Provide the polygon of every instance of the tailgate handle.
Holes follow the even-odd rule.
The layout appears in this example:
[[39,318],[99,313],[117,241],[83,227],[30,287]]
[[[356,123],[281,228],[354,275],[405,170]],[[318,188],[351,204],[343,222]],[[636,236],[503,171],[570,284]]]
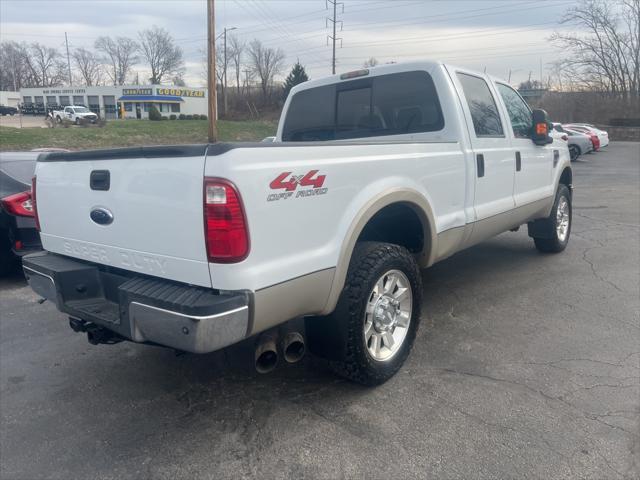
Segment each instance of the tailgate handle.
[[110,172],[107,170],[93,170],[90,175],[90,188],[93,190],[108,191],[110,187]]

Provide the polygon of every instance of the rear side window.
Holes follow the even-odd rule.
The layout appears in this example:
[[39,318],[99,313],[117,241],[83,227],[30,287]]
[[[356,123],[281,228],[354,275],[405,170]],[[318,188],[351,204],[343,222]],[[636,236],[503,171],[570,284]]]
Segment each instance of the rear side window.
[[475,132],[477,137],[487,137],[504,136],[504,133],[501,121],[495,101],[487,84],[484,79],[466,74],[458,73],[457,76],[462,86],[472,118]]
[[385,136],[412,133],[440,131],[444,128],[444,121],[436,90],[430,75],[425,72],[416,71],[379,76],[304,90],[294,95],[287,111],[282,137],[283,141],[312,141],[363,138],[375,136]]
[[[518,93],[510,87],[506,85],[497,83],[498,91],[504,102],[512,125],[513,133],[516,138],[531,138],[532,114],[528,106]],[[565,132],[561,125],[555,125],[554,129],[559,132]]]

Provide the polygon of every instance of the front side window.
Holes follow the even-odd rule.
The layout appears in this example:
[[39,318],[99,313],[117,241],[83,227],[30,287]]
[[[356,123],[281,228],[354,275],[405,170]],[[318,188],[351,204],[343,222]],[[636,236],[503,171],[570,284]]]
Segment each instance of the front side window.
[[312,141],[361,138],[438,131],[444,129],[444,121],[436,90],[430,75],[422,71],[415,71],[384,75],[304,90],[296,94],[292,98],[287,112],[282,135],[283,141]]
[[[507,85],[498,83],[498,90],[504,102],[512,125],[513,133],[516,138],[531,138],[532,114],[528,106],[516,91]],[[557,125],[553,128],[560,132],[565,132],[561,125]]]
[[504,133],[501,121],[495,100],[485,80],[481,78],[466,74],[458,73],[457,76],[461,84],[471,115],[474,127],[475,133],[477,137],[503,137]]

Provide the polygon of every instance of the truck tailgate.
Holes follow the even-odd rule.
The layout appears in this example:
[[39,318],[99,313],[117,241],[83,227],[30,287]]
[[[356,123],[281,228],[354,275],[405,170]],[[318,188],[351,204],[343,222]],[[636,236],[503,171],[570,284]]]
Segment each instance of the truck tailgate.
[[43,247],[49,251],[102,264],[201,286],[211,287],[204,235],[203,214],[203,175],[206,146],[190,146],[185,148],[169,147],[134,148],[105,151],[48,154],[40,159],[36,168],[37,184],[37,201]]

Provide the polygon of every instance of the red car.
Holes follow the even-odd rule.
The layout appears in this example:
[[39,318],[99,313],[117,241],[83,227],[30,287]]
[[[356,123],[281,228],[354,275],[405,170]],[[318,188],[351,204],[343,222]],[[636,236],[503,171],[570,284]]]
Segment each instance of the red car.
[[39,250],[41,247],[39,235],[36,228],[31,195],[31,191],[24,191],[0,199],[0,276],[5,275],[11,271],[18,257]]

